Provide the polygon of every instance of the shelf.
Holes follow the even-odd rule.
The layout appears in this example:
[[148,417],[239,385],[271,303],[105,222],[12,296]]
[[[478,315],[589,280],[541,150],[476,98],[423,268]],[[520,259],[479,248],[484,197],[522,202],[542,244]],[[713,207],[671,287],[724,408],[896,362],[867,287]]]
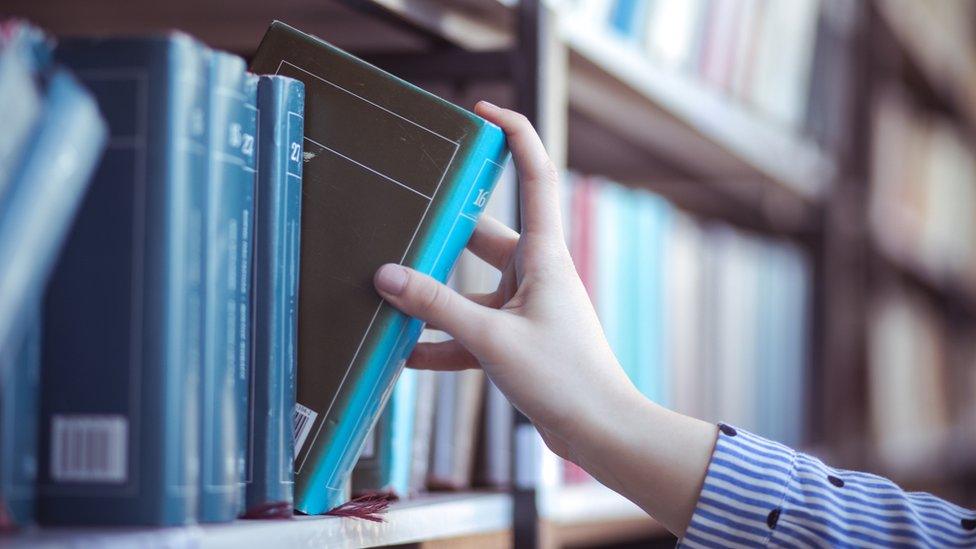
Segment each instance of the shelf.
[[608,543],[669,537],[670,533],[629,500],[594,481],[580,485],[555,487],[540,492],[539,507],[541,538],[543,547],[577,546],[596,543]]
[[710,180],[772,181],[807,200],[816,201],[823,195],[833,175],[834,165],[811,141],[751,110],[688,75],[657,68],[632,47],[607,33],[594,30],[592,22],[565,17],[561,20],[560,31],[570,49],[570,106],[636,144],[677,165],[693,177]]
[[873,252],[872,254],[879,269],[896,274],[899,279],[922,291],[923,294],[930,296],[939,307],[946,310],[950,309],[963,313],[968,317],[976,318],[976,295],[962,286],[943,279],[923,268],[920,263],[909,260],[888,249],[876,239],[872,239]]
[[13,538],[0,540],[4,547],[34,547],[53,548],[87,546],[108,548],[142,546],[173,547],[192,547],[200,549],[236,549],[252,547],[319,547],[338,548],[369,547],[463,538],[477,538],[489,534],[503,534],[510,530],[512,510],[510,497],[505,493],[490,494],[455,494],[433,495],[395,504],[385,515],[385,522],[379,523],[355,519],[328,517],[299,517],[286,521],[237,521],[231,524],[158,529],[64,528],[30,532]]
[[900,45],[907,53],[911,60],[921,71],[934,89],[946,95],[948,99],[968,121],[971,127],[976,127],[976,46],[971,21],[959,17],[954,13],[958,3],[939,0],[884,0],[875,3],[882,19],[892,31]]

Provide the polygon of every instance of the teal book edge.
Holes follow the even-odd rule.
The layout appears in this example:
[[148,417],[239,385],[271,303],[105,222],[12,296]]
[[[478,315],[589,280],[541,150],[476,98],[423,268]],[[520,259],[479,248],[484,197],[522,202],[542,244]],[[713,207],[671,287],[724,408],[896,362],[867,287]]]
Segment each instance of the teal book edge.
[[198,183],[206,188],[205,236],[203,249],[205,262],[204,355],[201,388],[201,461],[199,521],[204,522],[225,522],[235,519],[242,507],[240,484],[243,479],[247,384],[242,378],[250,360],[249,343],[251,264],[251,240],[254,194],[254,167],[255,111],[253,91],[246,81],[246,66],[244,60],[227,52],[208,52],[208,94],[207,109],[208,177]]
[[[268,30],[252,62],[250,70],[291,76],[306,83],[305,168],[303,175],[302,285],[297,420],[295,508],[306,514],[321,514],[343,503],[342,481],[351,473],[367,435],[388,400],[398,376],[423,327],[421,321],[407,317],[381,301],[372,287],[372,275],[383,262],[395,260],[444,282],[466,244],[509,156],[501,129],[480,118],[283,23],[275,22]],[[351,308],[339,314],[328,304],[342,302],[345,293],[352,297],[357,312],[367,311],[361,333],[352,334]],[[364,230],[371,246],[348,246],[343,238],[362,240]],[[332,245],[348,256],[324,257]],[[336,386],[316,386],[315,379],[335,380]],[[336,352],[336,346],[353,344],[348,354]],[[416,217],[408,216],[411,204],[421,204]],[[321,233],[331,231],[332,242],[322,240]],[[308,276],[334,276],[330,280],[304,278]],[[379,200],[391,207],[379,213]],[[335,351],[334,363],[323,357]],[[355,277],[335,280],[336,273]],[[348,180],[363,184],[348,188]],[[334,223],[345,215],[349,223]],[[344,210],[333,205],[339,199]],[[343,272],[343,262],[352,266]]]
[[298,310],[298,285],[302,191],[302,138],[304,126],[304,83],[294,79],[280,76],[261,76],[258,85],[258,163],[256,201],[253,309],[254,314],[252,375],[250,381],[248,460],[246,472],[246,518],[288,518],[293,512],[294,457],[293,418],[296,385]]
[[[199,388],[202,334],[202,248],[207,164],[205,136],[206,72],[203,46],[185,35],[173,33],[144,38],[64,40],[55,54],[58,61],[70,67],[93,92],[110,128],[109,146],[100,163],[46,295],[42,360],[41,435],[38,513],[43,524],[180,525],[196,521],[199,486]],[[82,457],[87,444],[98,445],[105,459],[91,460]]]

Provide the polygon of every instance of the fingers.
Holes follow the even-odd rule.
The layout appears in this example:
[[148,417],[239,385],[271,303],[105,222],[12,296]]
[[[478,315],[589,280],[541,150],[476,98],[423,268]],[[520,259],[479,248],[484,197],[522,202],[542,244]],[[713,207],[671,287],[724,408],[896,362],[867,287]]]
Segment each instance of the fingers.
[[[463,294],[464,298],[469,300],[476,304],[494,309],[498,309],[503,303],[501,297],[497,291],[493,292],[485,293],[469,293]],[[439,331],[447,331],[433,323],[427,322],[424,329]]]
[[374,283],[378,292],[388,302],[410,316],[416,317],[444,331],[465,344],[477,343],[495,311],[477,304],[465,298],[450,288],[428,276],[411,269],[395,264],[386,264],[381,267],[374,276]]
[[506,268],[515,252],[518,242],[518,233],[496,219],[486,214],[482,214],[467,246],[470,251],[483,260],[497,269],[502,270]]
[[407,361],[407,366],[416,369],[447,371],[455,371],[480,367],[478,360],[456,340],[435,343],[427,342],[418,343]]
[[522,234],[535,233],[553,236],[561,233],[559,206],[556,186],[558,175],[540,138],[526,117],[516,112],[498,107],[483,100],[476,105],[475,110],[479,115],[496,124],[504,130],[518,173],[521,204]]

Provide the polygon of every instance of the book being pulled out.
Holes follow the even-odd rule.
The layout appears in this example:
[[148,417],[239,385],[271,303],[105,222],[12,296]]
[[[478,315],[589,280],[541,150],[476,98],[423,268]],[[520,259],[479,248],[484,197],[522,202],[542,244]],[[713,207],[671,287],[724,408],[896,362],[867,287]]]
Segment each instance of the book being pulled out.
[[400,263],[444,281],[469,238],[509,155],[501,129],[473,114],[409,84],[318,39],[279,22],[273,22],[252,60],[251,71],[289,76],[304,82],[306,88],[300,274],[298,382],[295,422],[295,509],[308,514],[323,513],[343,502],[342,480],[350,474],[368,433],[386,403],[403,364],[420,335],[422,324],[384,303],[371,284],[374,273],[383,263]]

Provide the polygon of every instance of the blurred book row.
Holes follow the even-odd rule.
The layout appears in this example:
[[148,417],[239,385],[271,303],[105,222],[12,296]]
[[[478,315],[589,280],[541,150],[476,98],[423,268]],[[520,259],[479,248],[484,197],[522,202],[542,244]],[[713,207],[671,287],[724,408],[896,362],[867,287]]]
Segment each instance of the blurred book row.
[[945,475],[970,476],[976,449],[976,405],[971,397],[976,387],[976,349],[973,327],[950,320],[936,308],[928,297],[906,285],[890,282],[880,287],[871,305],[869,320],[868,416],[873,450],[869,457],[888,473],[918,482],[943,481]]
[[847,79],[845,68],[849,63],[844,46],[854,18],[851,3],[839,0],[563,0],[561,4],[565,13],[627,44],[646,58],[649,64],[667,70],[685,74],[793,130],[810,134],[821,143],[835,138],[843,123],[842,93]]

